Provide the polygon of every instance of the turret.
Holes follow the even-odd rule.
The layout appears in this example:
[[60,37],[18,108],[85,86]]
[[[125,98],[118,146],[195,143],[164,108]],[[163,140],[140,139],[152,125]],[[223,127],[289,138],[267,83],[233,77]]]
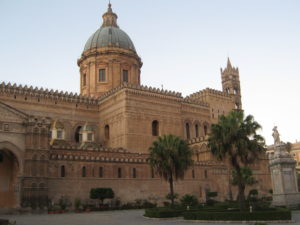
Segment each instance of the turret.
[[242,109],[241,94],[240,84],[239,75],[239,70],[237,67],[233,67],[231,64],[229,57],[227,61],[227,67],[223,70],[221,67],[221,72],[222,84],[223,92],[227,92],[226,93],[231,95],[234,97],[235,105],[235,109]]

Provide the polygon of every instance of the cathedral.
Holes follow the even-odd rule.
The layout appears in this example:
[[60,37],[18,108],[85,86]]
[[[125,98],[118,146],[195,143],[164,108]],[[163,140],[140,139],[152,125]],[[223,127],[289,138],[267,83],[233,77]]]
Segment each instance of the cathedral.
[[[129,36],[117,24],[117,15],[109,5],[107,10],[103,15],[103,24],[87,41],[78,63],[80,74],[80,94],[13,84],[2,82],[0,86],[0,208],[14,208],[38,206],[43,207],[50,201],[56,204],[62,196],[73,202],[79,198],[83,202],[89,201],[90,188],[101,187],[113,188],[115,195],[122,203],[133,202],[138,198],[158,203],[162,202],[169,191],[168,183],[157,175],[147,163],[148,150],[153,141],[160,135],[169,134],[180,136],[186,140],[193,152],[194,165],[185,173],[184,179],[176,181],[174,185],[175,192],[181,196],[185,194],[193,194],[201,201],[205,201],[209,191],[218,192],[217,200],[237,198],[237,188],[231,184],[231,169],[227,161],[217,161],[211,154],[207,146],[207,140],[211,125],[218,122],[218,116],[236,109],[242,109],[241,92],[238,68],[233,66],[228,58],[226,69],[221,69],[222,90],[204,89],[185,97],[180,93],[141,85],[140,81],[142,61]],[[258,183],[252,187],[258,189],[261,196],[267,195],[271,187],[271,180],[267,157],[263,156],[251,166]]]

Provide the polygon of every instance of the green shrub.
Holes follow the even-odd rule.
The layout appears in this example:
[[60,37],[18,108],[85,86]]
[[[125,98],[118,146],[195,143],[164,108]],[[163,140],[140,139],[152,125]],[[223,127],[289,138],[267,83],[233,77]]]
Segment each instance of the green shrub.
[[142,205],[141,204],[142,208],[155,208],[156,207],[156,203],[153,203],[147,200],[143,200]]
[[218,193],[219,192],[208,192],[207,195],[210,199],[211,198],[217,197]]
[[65,210],[66,208],[71,206],[72,204],[67,196],[61,196],[61,198],[59,200],[58,205],[60,206],[61,210]]
[[81,206],[81,200],[78,198],[77,197],[74,201],[74,205],[76,210],[79,210]]
[[213,199],[207,199],[206,204],[206,205],[211,206],[213,206],[216,202],[217,204],[217,201]]
[[239,203],[237,202],[233,202],[227,201],[225,202],[218,202],[214,204],[213,208],[214,208],[218,210],[223,210],[234,209],[238,209],[239,207]]
[[271,211],[255,212],[230,212],[204,212],[206,211],[189,212],[187,211],[183,213],[184,219],[189,220],[222,220],[239,221],[260,220],[291,220],[291,211],[290,211],[286,209],[280,209]]
[[114,198],[114,193],[112,189],[110,188],[92,188],[90,191],[90,198],[93,199],[99,199],[103,205],[104,198],[105,199],[110,199]]
[[178,198],[178,194],[176,193],[173,194],[173,195],[170,193],[168,193],[165,198],[168,200],[172,201],[172,198],[174,200]]
[[181,210],[170,208],[148,208],[150,209],[145,209],[145,213],[144,216],[154,218],[163,218],[178,217],[182,215],[183,211]]
[[185,194],[187,195],[184,195],[180,200],[181,204],[185,209],[188,205],[189,207],[193,207],[197,205],[198,205],[198,199],[193,195]]
[[258,194],[258,190],[256,189],[251,189],[248,194],[248,196],[252,196],[250,195],[257,196]]

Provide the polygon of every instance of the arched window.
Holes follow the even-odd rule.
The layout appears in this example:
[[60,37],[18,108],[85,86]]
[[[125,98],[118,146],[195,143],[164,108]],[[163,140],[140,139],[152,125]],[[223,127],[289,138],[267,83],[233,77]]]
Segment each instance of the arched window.
[[234,93],[235,95],[238,94],[238,89],[236,88],[234,88]]
[[63,164],[61,167],[60,173],[61,177],[65,177],[65,167]]
[[230,94],[230,88],[226,88],[226,93],[229,94]]
[[118,168],[118,178],[121,178],[122,176],[122,169],[120,168]]
[[105,130],[104,134],[105,132],[105,138],[108,140],[110,137],[110,130],[109,125],[105,125],[104,132]]
[[203,130],[204,128],[204,135],[206,136],[208,133],[208,129],[207,125],[204,125]]
[[159,122],[156,120],[155,119],[152,123],[152,136],[159,136]]
[[207,170],[204,170],[204,176],[206,180],[208,177],[208,175]]
[[86,166],[82,167],[82,177],[86,177],[86,167],[84,167]]
[[132,177],[135,178],[137,177],[136,168],[133,168],[132,173]]
[[198,137],[199,137],[199,125],[197,123],[195,126],[195,136]]
[[99,167],[99,177],[103,177],[103,167]]
[[128,80],[128,70],[123,70],[123,75],[122,73],[123,77],[123,82],[128,82],[129,78]]
[[190,127],[188,122],[185,124],[186,128],[186,138],[189,139],[190,139]]
[[75,142],[78,143],[81,141],[80,132],[81,126],[78,126],[75,131]]
[[105,82],[106,80],[106,73],[105,69],[99,69],[99,82]]
[[239,103],[235,103],[235,109],[239,109]]
[[192,173],[192,178],[195,179],[195,172],[193,168]]

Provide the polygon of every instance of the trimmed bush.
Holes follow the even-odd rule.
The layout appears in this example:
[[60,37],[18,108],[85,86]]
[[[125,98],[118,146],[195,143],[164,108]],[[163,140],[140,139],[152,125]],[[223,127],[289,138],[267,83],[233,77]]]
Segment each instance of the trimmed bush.
[[93,199],[99,199],[103,205],[104,198],[105,199],[110,199],[114,198],[114,193],[112,189],[110,188],[92,188],[90,191],[90,198]]
[[185,195],[180,199],[181,204],[185,209],[187,206],[192,207],[197,206],[198,204],[198,198],[197,200],[196,196],[187,194]]
[[187,211],[183,213],[184,219],[189,220],[217,220],[215,221],[222,220],[239,221],[260,220],[262,221],[267,220],[291,220],[291,211],[286,209],[278,209],[272,211],[254,212],[250,213],[250,212],[209,212],[205,211],[189,212]]
[[182,216],[183,210],[174,209],[170,208],[148,208],[150,209],[145,209],[145,213],[144,216],[154,218],[164,218],[177,217]]

